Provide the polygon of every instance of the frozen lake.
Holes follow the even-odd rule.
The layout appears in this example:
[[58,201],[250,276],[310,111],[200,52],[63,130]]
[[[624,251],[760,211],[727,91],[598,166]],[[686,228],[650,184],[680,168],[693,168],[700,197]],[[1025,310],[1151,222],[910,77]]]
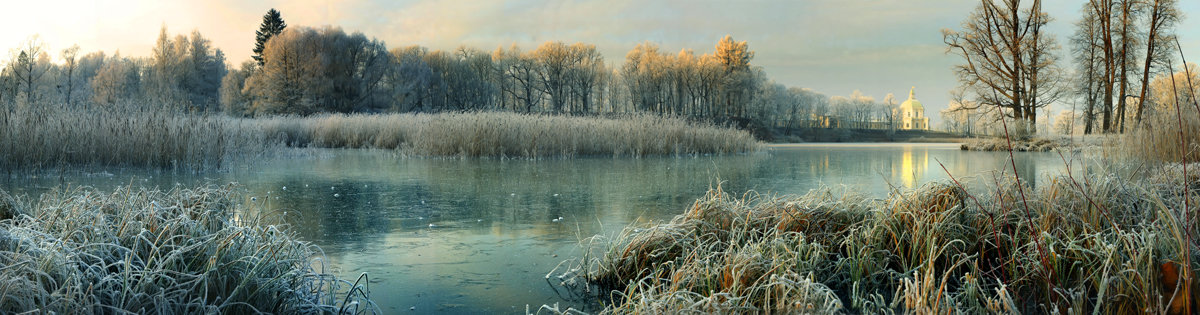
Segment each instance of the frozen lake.
[[[515,313],[558,302],[564,308],[580,302],[563,300],[542,276],[560,262],[578,253],[577,241],[595,234],[613,234],[632,222],[669,220],[720,180],[726,192],[741,193],[748,190],[776,194],[801,194],[823,185],[846,185],[883,198],[894,187],[909,187],[948,178],[940,163],[959,180],[990,181],[992,172],[1010,168],[1007,153],[959,151],[957,144],[806,144],[772,146],[760,153],[736,156],[631,158],[592,158],[532,160],[396,158],[391,152],[356,150],[320,150],[309,156],[232,167],[226,172],[186,175],[134,170],[106,170],[84,175],[0,179],[0,187],[13,193],[36,194],[61,185],[90,185],[106,191],[119,184],[163,188],[236,182],[251,195],[285,220],[301,238],[319,245],[326,253],[329,271],[351,281],[364,271],[370,274],[370,294],[386,314],[410,311],[457,313]],[[1016,153],[1016,163],[1022,179],[1043,178],[1066,168],[1056,153]]]

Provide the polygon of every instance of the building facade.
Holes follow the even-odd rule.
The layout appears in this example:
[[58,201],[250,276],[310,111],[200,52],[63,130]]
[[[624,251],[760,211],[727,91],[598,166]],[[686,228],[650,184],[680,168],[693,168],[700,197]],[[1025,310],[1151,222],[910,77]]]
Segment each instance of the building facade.
[[907,100],[902,103],[896,110],[896,114],[899,119],[897,129],[906,130],[929,130],[929,119],[925,114],[925,110],[923,106],[915,97],[915,87],[913,87]]

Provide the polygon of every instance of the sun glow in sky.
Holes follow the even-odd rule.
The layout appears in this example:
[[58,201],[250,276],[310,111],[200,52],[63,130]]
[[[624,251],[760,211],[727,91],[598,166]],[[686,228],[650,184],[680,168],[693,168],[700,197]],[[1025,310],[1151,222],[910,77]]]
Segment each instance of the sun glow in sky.
[[[936,112],[947,107],[948,91],[957,85],[950,69],[960,58],[945,54],[940,29],[957,28],[978,2],[958,0],[778,0],[728,1],[686,0],[664,1],[623,0],[609,1],[590,0],[442,1],[331,0],[263,1],[214,0],[210,1],[83,1],[37,0],[5,3],[0,18],[0,64],[8,60],[8,52],[36,33],[56,58],[61,50],[77,43],[83,54],[99,50],[130,56],[148,56],[162,25],[172,34],[184,34],[196,28],[226,54],[230,63],[235,66],[250,57],[255,32],[263,14],[270,8],[278,9],[289,26],[334,25],[386,41],[389,47],[416,45],[448,50],[463,45],[489,50],[515,43],[530,51],[544,41],[584,42],[596,44],[609,64],[619,65],[628,51],[642,41],[656,42],[665,53],[689,49],[710,54],[717,41],[727,33],[747,42],[757,54],[752,63],[764,67],[771,78],[786,85],[810,88],[829,95],[847,95],[856,88],[880,101],[889,92],[901,99],[912,85],[934,121],[940,118]],[[1046,1],[1046,9],[1055,19],[1050,28],[1064,47],[1083,0]],[[1178,26],[1185,53],[1200,61],[1200,16],[1191,16]],[[1182,11],[1188,15],[1200,14],[1200,1],[1180,1]]]

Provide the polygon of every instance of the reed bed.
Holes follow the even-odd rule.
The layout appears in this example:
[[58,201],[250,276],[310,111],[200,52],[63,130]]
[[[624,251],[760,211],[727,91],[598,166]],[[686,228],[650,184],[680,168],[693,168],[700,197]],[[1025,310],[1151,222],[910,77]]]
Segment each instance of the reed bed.
[[1123,136],[1113,150],[1124,155],[1139,159],[1163,162],[1176,162],[1181,161],[1185,158],[1189,161],[1200,161],[1200,107],[1192,108],[1185,105],[1180,108],[1181,113],[1161,113],[1152,115],[1135,130]]
[[684,155],[740,153],[756,150],[759,144],[748,132],[675,118],[647,115],[632,115],[614,118],[580,117],[487,112],[424,114],[326,114],[307,117],[289,116],[246,118],[181,113],[126,104],[112,107],[81,109],[66,109],[54,106],[43,106],[36,109],[0,109],[0,170],[35,170],[77,166],[87,167],[130,166],[191,170],[218,169],[232,160],[250,160],[275,153],[284,147],[365,148],[397,150],[407,156],[435,156],[532,158],[547,157]]
[[633,115],[611,118],[536,115],[501,112],[464,112],[466,113],[354,115],[335,114],[306,117],[279,117],[263,119],[259,122],[268,134],[284,139],[289,145],[340,148],[363,148],[396,149],[408,155],[423,156],[496,157],[525,158],[550,157],[684,155],[741,153],[756,150],[760,144],[746,131],[692,122],[683,119],[649,115]]
[[196,314],[201,313],[364,313],[377,311],[363,287],[325,274],[319,248],[297,239],[283,227],[264,224],[255,217],[247,217],[235,189],[227,186],[165,191],[119,188],[109,194],[86,188],[46,193],[35,203],[0,193],[0,211],[9,214],[0,221],[0,273],[0,313]]
[[997,179],[965,189],[956,183],[932,183],[916,189],[895,192],[885,199],[873,199],[845,189],[822,188],[801,196],[730,195],[717,186],[668,223],[629,227],[613,237],[597,236],[584,240],[584,256],[566,261],[546,278],[583,298],[595,298],[607,303],[603,313],[939,313],[1071,313],[1076,314],[1183,313],[1187,308],[1183,301],[1196,301],[1200,292],[1183,272],[1200,270],[1195,243],[1185,230],[1197,227],[1195,215],[1185,219],[1183,186],[1194,202],[1200,193],[1197,177],[1184,178],[1180,167],[1169,167],[1144,176],[1118,177],[1112,171],[1077,179],[1065,174],[1032,191],[1012,180]]
[[130,105],[87,109],[65,109],[60,106],[47,106],[12,110],[0,109],[0,170],[32,170],[76,166],[131,166],[198,170],[219,167],[230,158],[259,156],[272,151],[261,129],[254,122],[221,116],[185,114],[160,110],[148,110]]

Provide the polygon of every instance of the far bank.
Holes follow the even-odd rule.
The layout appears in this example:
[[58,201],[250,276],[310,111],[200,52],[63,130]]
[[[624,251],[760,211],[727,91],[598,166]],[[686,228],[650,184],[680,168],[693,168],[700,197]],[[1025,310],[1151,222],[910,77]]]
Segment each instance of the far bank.
[[940,131],[918,130],[893,130],[871,129],[825,128],[802,128],[789,131],[781,129],[771,130],[752,130],[753,134],[762,141],[772,143],[834,142],[896,142],[919,143],[960,143],[969,139],[956,134]]

